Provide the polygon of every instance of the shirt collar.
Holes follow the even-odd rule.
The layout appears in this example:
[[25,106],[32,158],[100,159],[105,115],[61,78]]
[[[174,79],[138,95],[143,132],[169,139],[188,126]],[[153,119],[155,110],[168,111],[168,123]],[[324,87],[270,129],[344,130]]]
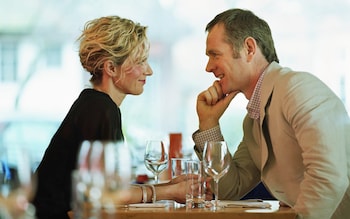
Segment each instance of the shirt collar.
[[260,117],[260,111],[261,93],[261,87],[265,71],[260,75],[253,92],[252,96],[249,101],[247,105],[248,116],[253,119],[259,119]]

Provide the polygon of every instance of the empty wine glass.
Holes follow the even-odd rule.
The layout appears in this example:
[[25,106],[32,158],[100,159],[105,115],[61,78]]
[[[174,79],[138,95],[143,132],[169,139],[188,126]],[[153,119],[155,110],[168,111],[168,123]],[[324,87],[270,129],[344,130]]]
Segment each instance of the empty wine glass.
[[163,141],[159,140],[149,140],[147,142],[144,156],[144,160],[146,168],[151,171],[154,175],[155,181],[155,183],[159,183],[159,174],[165,169],[166,169],[168,161],[168,155],[166,152],[165,147]]
[[126,143],[122,142],[106,141],[84,141],[81,145],[78,157],[78,162],[77,169],[72,174],[73,194],[72,205],[75,217],[80,218],[99,218],[101,213],[101,208],[103,208],[107,211],[114,212],[119,204],[123,203],[124,199],[128,199],[130,195],[128,189],[131,179],[131,155]]
[[130,185],[132,172],[132,168],[131,153],[128,146],[127,146],[126,142],[104,142],[104,180],[105,178],[104,191],[102,201],[104,208],[110,210],[114,210],[115,206],[125,203],[130,197],[130,191],[128,190]]
[[72,206],[74,214],[74,218],[100,218],[101,199],[104,182],[102,160],[103,162],[103,149],[102,144],[98,141],[83,141],[81,145],[79,150],[78,157],[77,169],[72,172]]
[[205,145],[203,153],[203,161],[205,172],[214,179],[215,185],[215,199],[213,207],[213,210],[218,210],[219,208],[218,198],[219,190],[218,192],[219,182],[220,178],[225,175],[228,171],[230,165],[231,157],[227,145],[225,141],[210,141],[205,143]]
[[[34,212],[32,212],[34,207],[29,203],[33,196],[34,190],[33,172],[31,168],[32,165],[29,152],[24,148],[19,146],[15,146],[9,147],[4,147],[0,149],[0,166],[0,205],[4,209],[1,211],[6,211],[10,218],[15,219],[25,217],[34,217]],[[1,214],[0,218],[2,218]]]

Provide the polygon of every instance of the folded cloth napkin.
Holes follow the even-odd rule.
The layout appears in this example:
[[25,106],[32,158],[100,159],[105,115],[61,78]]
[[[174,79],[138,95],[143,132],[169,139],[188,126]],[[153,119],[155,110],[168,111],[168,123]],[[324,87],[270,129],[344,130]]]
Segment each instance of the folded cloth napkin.
[[129,204],[128,207],[131,208],[161,208],[166,207],[166,204],[162,203],[139,203],[135,204]]
[[271,204],[267,202],[259,201],[247,201],[243,200],[239,201],[221,200],[220,199],[219,205],[222,207],[231,208],[229,207],[238,208],[271,208]]

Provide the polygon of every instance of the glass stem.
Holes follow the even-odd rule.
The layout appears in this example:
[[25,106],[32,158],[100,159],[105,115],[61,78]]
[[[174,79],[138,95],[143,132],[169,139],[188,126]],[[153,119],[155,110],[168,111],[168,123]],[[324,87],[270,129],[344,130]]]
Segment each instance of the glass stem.
[[155,182],[155,184],[158,184],[159,179],[158,178],[158,174],[154,174]]
[[218,207],[218,202],[219,188],[219,184],[218,186],[219,180],[217,179],[215,179],[215,203],[214,203],[216,210]]

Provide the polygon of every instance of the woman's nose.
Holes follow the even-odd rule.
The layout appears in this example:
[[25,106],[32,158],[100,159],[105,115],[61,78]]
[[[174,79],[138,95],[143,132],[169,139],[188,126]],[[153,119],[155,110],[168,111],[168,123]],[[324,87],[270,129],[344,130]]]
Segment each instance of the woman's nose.
[[151,76],[153,73],[153,71],[149,64],[147,62],[147,65],[145,73],[146,75]]

